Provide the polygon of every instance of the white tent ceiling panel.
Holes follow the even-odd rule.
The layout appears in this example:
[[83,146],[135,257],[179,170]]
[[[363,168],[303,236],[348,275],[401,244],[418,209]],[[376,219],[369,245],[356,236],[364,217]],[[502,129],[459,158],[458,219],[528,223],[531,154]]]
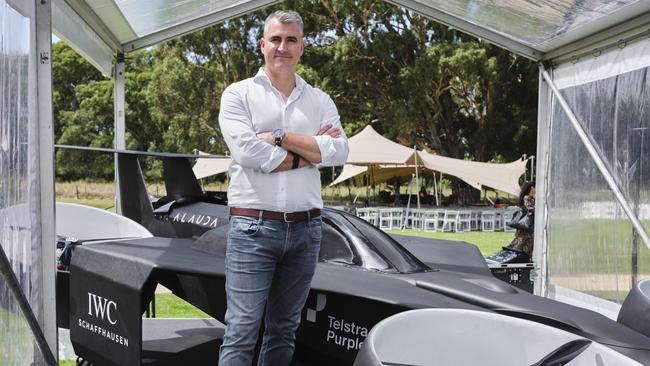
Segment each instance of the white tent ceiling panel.
[[[513,52],[537,60],[548,58],[548,54],[559,55],[556,51],[561,49],[563,54],[585,45],[584,41],[603,34],[613,35],[621,25],[650,13],[650,0],[587,0],[583,1],[569,0],[493,0],[489,1],[467,0],[386,0],[394,4],[408,8],[464,32],[489,41]],[[282,0],[54,0],[60,2],[65,1],[78,15],[113,51],[131,52],[257,10]],[[77,43],[77,47],[82,54],[91,57],[96,53],[91,49],[96,46]],[[94,64],[98,64],[97,60],[90,59]]]
[[167,0],[115,0],[116,4],[139,38],[140,37],[192,20],[211,13],[217,12],[243,2],[248,2],[245,0],[187,0],[183,1]]
[[537,47],[571,32],[592,22],[596,22],[625,8],[636,3],[641,3],[641,0],[620,0],[616,1],[600,0],[579,1],[571,0],[548,0],[540,1],[518,0],[500,0],[486,1],[464,0],[417,0],[428,6],[432,6],[484,27],[493,31],[505,34],[531,47]]
[[54,0],[52,3],[52,24],[53,32],[92,64],[106,76],[111,76],[113,50],[102,39],[64,0]]
[[489,41],[516,53],[535,59],[539,59],[548,52],[609,28],[650,11],[650,3],[642,0],[621,0],[617,1],[593,0],[578,2],[574,0],[544,0],[540,1],[518,0],[498,0],[488,1],[466,0],[388,0],[396,4],[404,6],[464,32]]
[[[105,25],[120,43],[132,40],[138,37],[131,24],[125,17],[115,1],[111,0],[86,0],[88,7],[96,14],[101,14],[102,21]],[[73,0],[65,0],[69,2]],[[78,2],[79,0],[74,0]]]
[[595,81],[605,79],[631,71],[642,69],[650,66],[650,42],[646,39],[639,39],[638,41],[627,45],[621,48],[617,47],[596,57],[591,56],[577,63],[567,62],[560,65],[553,71],[553,78],[556,85],[559,89],[562,89]]
[[235,18],[264,7],[282,1],[280,0],[254,0],[250,1],[239,1],[228,4],[231,6],[206,14],[195,14],[194,17],[166,28],[159,28],[155,31],[130,42],[124,44],[125,51],[132,51],[151,46],[163,41],[171,39],[229,19]]

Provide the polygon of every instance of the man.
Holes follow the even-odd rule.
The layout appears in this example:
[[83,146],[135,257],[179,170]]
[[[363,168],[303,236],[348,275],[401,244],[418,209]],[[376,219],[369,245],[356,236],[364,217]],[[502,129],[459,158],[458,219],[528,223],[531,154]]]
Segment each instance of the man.
[[218,365],[230,366],[251,365],[262,316],[266,319],[258,365],[282,366],[290,363],[293,355],[295,334],[318,258],[321,236],[320,210],[322,206],[320,175],[317,166],[344,165],[348,152],[347,140],[342,130],[337,109],[328,95],[309,85],[296,74],[296,67],[304,50],[302,18],[294,11],[276,11],[266,19],[260,46],[266,62],[255,77],[232,84],[222,94],[219,123],[233,160],[229,170],[230,180],[228,195],[231,216],[226,255],[226,285],[227,299],[226,328]]

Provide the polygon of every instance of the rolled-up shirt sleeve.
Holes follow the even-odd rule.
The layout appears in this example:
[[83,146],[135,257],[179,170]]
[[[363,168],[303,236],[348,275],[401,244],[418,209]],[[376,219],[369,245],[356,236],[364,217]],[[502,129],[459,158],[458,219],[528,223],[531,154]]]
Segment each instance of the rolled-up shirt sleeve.
[[323,100],[322,105],[323,117],[321,121],[320,127],[329,124],[341,130],[341,136],[334,138],[328,135],[318,136],[314,136],[319,148],[321,156],[321,163],[317,166],[333,166],[344,165],[347,160],[349,150],[347,138],[342,128],[339,115],[336,106],[330,97],[326,94],[322,93]]
[[279,166],[286,157],[287,151],[277,146],[271,145],[259,139],[254,128],[248,111],[244,102],[245,96],[241,91],[237,90],[236,85],[230,85],[223,93],[221,98],[219,118],[219,123],[222,134],[225,141],[235,162],[244,167],[259,170],[265,173],[269,173]]

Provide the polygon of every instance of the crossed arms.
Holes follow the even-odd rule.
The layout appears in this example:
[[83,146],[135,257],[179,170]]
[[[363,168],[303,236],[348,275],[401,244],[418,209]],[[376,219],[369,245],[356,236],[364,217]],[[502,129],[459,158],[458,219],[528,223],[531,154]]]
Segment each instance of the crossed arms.
[[323,94],[324,111],[319,131],[313,136],[290,132],[285,132],[282,147],[275,146],[271,132],[256,133],[248,111],[237,91],[227,87],[222,96],[219,122],[224,139],[230,150],[233,159],[240,165],[267,173],[291,170],[294,154],[300,155],[299,168],[313,165],[328,166],[343,165],[347,158],[348,151],[347,140],[342,131],[338,113],[334,104],[328,96]]
[[[284,160],[272,172],[283,171],[292,169],[294,154],[297,154],[300,158],[299,168],[311,165],[321,164],[322,160],[321,152],[318,143],[314,137],[290,132],[286,132],[281,146],[288,152]],[[317,132],[316,136],[329,136],[332,138],[339,138],[342,134],[341,129],[330,124],[326,124]],[[263,132],[256,135],[261,140],[271,145],[274,145],[274,140],[271,132]]]

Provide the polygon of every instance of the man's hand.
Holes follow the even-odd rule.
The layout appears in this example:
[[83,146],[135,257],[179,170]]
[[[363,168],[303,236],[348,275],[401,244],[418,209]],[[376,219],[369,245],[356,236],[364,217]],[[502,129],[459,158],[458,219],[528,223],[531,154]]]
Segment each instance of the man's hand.
[[340,129],[335,127],[334,128],[332,124],[327,124],[321,128],[317,133],[316,135],[318,136],[325,135],[331,136],[333,138],[337,138],[341,136],[341,131]]
[[273,137],[273,136],[272,132],[261,132],[256,135],[258,139],[259,139],[269,144],[274,145],[275,145],[275,140]]

